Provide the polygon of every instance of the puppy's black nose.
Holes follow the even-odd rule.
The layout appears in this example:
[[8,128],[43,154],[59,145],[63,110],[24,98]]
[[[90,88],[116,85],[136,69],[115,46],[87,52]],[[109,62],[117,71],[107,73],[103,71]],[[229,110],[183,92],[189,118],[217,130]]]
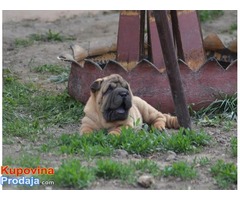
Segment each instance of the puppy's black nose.
[[119,94],[121,97],[125,97],[130,93],[127,91],[120,91]]

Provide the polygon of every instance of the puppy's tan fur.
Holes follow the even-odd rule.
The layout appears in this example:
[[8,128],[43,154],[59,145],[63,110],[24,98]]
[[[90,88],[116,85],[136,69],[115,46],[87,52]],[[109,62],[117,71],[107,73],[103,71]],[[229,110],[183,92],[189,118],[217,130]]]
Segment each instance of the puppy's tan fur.
[[[161,130],[165,129],[165,127],[170,128],[179,128],[177,118],[170,115],[161,113],[150,105],[145,101],[138,97],[133,95],[129,85],[121,76],[116,74],[111,75],[103,78],[98,79],[92,84],[91,88],[97,87],[97,89],[91,91],[90,97],[85,106],[84,111],[85,115],[82,120],[82,124],[80,130],[80,135],[85,134],[92,133],[94,130],[107,129],[109,134],[121,134],[121,126],[130,127],[134,127],[138,121],[138,125],[143,123],[143,122],[153,126],[158,129]],[[103,111],[106,105],[106,102],[110,100],[108,95],[105,95],[108,86],[113,83],[125,88],[128,90],[132,105],[128,112],[128,116],[126,119],[109,122],[107,122],[103,115]]]

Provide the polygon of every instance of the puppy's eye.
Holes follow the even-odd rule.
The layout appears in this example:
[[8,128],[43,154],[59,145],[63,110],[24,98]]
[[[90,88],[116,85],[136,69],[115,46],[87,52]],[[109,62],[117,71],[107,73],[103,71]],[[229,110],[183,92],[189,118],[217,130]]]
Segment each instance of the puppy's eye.
[[113,89],[112,85],[110,85],[107,90],[107,92],[111,92],[114,88]]
[[104,93],[103,95],[105,95],[111,92],[114,88],[110,85]]
[[128,85],[124,85],[124,88],[128,90],[129,90],[129,89]]

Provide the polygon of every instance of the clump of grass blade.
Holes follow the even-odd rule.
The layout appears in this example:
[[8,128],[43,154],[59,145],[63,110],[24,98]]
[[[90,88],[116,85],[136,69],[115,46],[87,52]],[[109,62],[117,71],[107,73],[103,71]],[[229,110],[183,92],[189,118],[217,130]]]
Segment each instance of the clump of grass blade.
[[114,179],[127,180],[130,176],[134,172],[132,167],[130,165],[126,165],[116,161],[114,161],[110,159],[105,159],[107,160],[98,160],[96,164],[96,176],[102,178],[109,180],[107,179]]
[[78,160],[69,160],[67,161],[62,163],[62,164],[56,171],[55,169],[55,173],[53,176],[55,184],[56,185],[63,188],[72,189],[82,189],[88,187],[95,179],[95,174],[93,169],[91,168],[86,167],[82,165],[81,164]]
[[231,149],[231,153],[233,157],[237,157],[237,147],[238,149],[237,142],[237,137],[232,137],[230,142],[232,143],[230,143]]
[[170,166],[166,166],[161,172],[162,176],[166,177],[170,177],[170,176],[174,177],[178,177],[182,179],[183,180],[187,180],[192,179],[197,177],[197,173],[193,166],[192,166],[185,162],[181,161],[179,162],[174,163]]
[[42,74],[47,73],[56,74],[58,75],[63,73],[64,72],[69,72],[69,68],[60,66],[58,65],[49,64],[45,64],[43,65],[32,67],[32,71],[40,73],[44,73]]
[[204,22],[215,19],[223,15],[224,13],[224,11],[220,10],[200,10],[198,11],[199,17],[201,22]]
[[230,188],[232,184],[237,184],[237,168],[235,164],[231,163],[226,163],[222,160],[218,160],[216,164],[211,167],[211,173],[216,180],[218,185],[221,189],[228,189]]
[[213,118],[219,115],[223,117],[224,118],[232,120],[236,120],[237,116],[237,93],[236,93],[232,95],[224,94],[219,94],[219,98],[214,101],[207,107],[200,110],[194,113],[195,117],[199,118],[203,118],[204,116],[208,116],[209,118]]
[[181,153],[192,152],[198,151],[198,148],[204,146],[209,145],[210,141],[211,141],[211,137],[204,132],[203,131],[197,132],[196,132],[193,130],[181,128],[180,129],[178,132],[178,133],[173,134],[170,136],[166,135],[165,139],[164,137],[163,145],[166,150],[171,150],[177,153]]
[[146,173],[149,174],[153,174],[151,175],[156,176],[160,174],[160,170],[159,167],[154,161],[146,159],[143,159],[137,162],[132,162],[131,164],[134,166],[135,170],[136,170],[142,173],[142,174]]

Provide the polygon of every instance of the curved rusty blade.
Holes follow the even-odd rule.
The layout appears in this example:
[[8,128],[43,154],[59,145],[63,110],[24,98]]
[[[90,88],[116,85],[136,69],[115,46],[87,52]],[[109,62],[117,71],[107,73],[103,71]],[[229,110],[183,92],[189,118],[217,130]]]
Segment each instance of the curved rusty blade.
[[117,61],[129,62],[133,61],[138,62],[141,58],[142,54],[144,54],[144,15],[144,11],[121,11],[120,15],[119,24],[118,34],[117,49]]
[[[177,17],[172,17],[172,22],[175,29],[174,34],[175,32],[175,38],[178,45],[177,47],[178,51],[178,55],[179,55],[184,57],[180,59],[183,59],[192,70],[198,70],[200,66],[202,66],[205,62],[206,58],[205,57],[205,53],[203,45],[201,29],[200,24],[198,18],[197,11],[186,10],[182,11],[171,11],[172,15]],[[175,15],[173,14],[176,13]]]
[[[166,72],[162,72],[147,60],[141,60],[131,71],[127,71],[117,62],[111,62],[107,64],[106,68],[101,69],[93,62],[87,62],[81,67],[73,62],[71,66],[71,70],[68,83],[68,91],[71,96],[82,103],[86,103],[90,95],[90,86],[93,81],[100,77],[107,76],[114,73],[118,73],[130,83],[133,94],[138,96],[147,101],[150,105],[163,112],[170,113],[174,113],[175,107],[172,98],[170,86]],[[237,61],[233,63],[226,69],[222,68],[216,60],[206,62],[198,71],[192,71],[184,62],[179,62],[180,73],[182,78],[183,86],[187,104],[192,105],[195,110],[208,106],[211,102],[215,100],[220,93],[231,95],[237,92]]]

